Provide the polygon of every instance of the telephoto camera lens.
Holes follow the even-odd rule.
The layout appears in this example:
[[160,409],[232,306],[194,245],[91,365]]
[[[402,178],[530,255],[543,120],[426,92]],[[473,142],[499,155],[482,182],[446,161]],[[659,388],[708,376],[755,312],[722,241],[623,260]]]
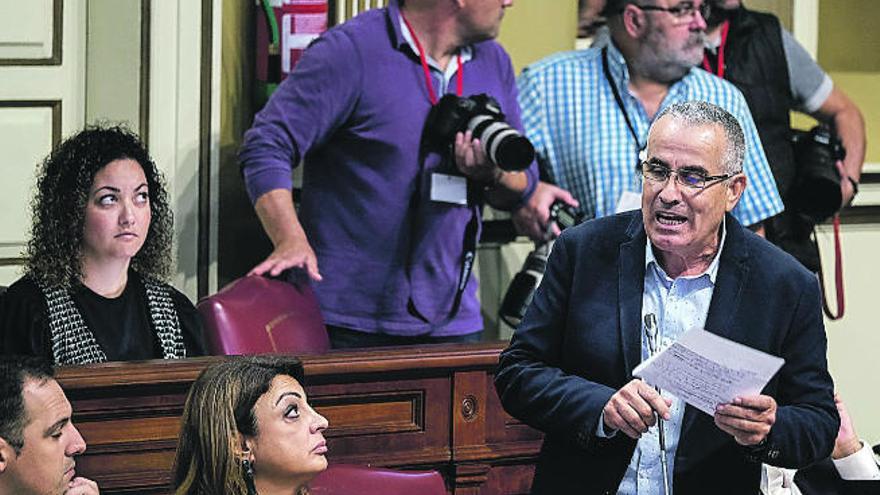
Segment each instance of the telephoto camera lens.
[[453,94],[446,94],[432,108],[427,117],[422,137],[423,142],[436,149],[448,148],[454,141],[457,132],[471,131],[473,138],[479,139],[484,152],[491,161],[503,170],[512,171],[524,170],[534,161],[535,155],[534,147],[526,137],[508,124],[498,102],[488,94],[479,94],[468,97],[459,97]]
[[[512,280],[506,292],[499,310],[499,317],[508,325],[515,328],[519,325],[533,299],[535,291],[542,280],[551,248],[553,242],[542,242],[527,257],[521,270]],[[562,230],[573,226],[583,221],[583,214],[561,201],[557,200],[551,205],[547,233],[548,238],[552,236],[550,228],[555,224]]]
[[543,243],[529,254],[520,272],[516,274],[510,284],[499,309],[499,317],[511,327],[516,328],[520,323],[533,299],[536,290],[542,279],[545,270],[550,249],[550,243]]
[[497,119],[493,114],[481,114],[470,119],[467,126],[474,138],[478,138],[481,142],[485,153],[490,160],[504,170],[515,171],[526,169],[534,159],[535,151],[530,141],[518,131],[502,120]]

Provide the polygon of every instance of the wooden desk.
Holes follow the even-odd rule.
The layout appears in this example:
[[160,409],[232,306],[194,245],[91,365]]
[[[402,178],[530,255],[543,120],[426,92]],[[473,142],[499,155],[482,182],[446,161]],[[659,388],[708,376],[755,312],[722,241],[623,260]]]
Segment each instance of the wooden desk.
[[[329,420],[328,439],[330,461],[402,468],[438,469],[445,477],[451,493],[468,495],[523,494],[528,491],[542,434],[516,421],[503,412],[491,381],[503,343],[485,343],[339,352],[303,357],[306,375],[306,390],[314,407]],[[98,481],[103,493],[168,493],[180,418],[188,388],[204,367],[220,358],[210,357],[175,361],[153,361],[92,365],[59,369],[58,378],[73,406],[75,423],[88,443],[88,451],[78,459],[78,473]]]

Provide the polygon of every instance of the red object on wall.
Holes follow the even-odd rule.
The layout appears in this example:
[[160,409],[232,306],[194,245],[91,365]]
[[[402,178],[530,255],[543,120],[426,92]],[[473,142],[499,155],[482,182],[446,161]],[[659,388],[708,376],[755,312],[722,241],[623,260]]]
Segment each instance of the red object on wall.
[[[279,57],[270,57],[269,48],[271,35],[262,9],[258,7],[256,41],[256,76],[259,81],[270,83],[277,83],[284,79],[293,69],[307,47],[311,42],[327,29],[328,19],[328,0],[273,0],[271,2],[279,30]],[[269,63],[278,63],[281,67],[270,67]]]

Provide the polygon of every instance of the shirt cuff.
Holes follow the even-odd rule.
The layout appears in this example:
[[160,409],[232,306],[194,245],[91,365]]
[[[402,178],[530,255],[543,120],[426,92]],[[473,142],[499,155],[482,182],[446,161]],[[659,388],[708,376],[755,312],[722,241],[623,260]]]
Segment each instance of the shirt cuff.
[[600,438],[606,438],[604,439],[613,438],[617,434],[618,430],[614,430],[606,431],[604,424],[604,410],[600,415],[600,417],[596,429],[596,436]]
[[825,102],[830,95],[833,89],[833,82],[829,75],[825,74],[822,82],[813,94],[803,102],[801,109],[806,113],[811,114],[818,110]]
[[842,479],[851,481],[860,480],[880,480],[880,470],[874,458],[871,450],[866,442],[862,442],[863,446],[860,450],[855,453],[841,459],[832,459],[835,466]]

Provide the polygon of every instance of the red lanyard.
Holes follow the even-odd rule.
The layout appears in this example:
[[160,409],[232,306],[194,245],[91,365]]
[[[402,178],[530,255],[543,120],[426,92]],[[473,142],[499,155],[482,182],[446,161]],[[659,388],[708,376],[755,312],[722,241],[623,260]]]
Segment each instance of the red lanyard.
[[[415,32],[406,18],[401,13],[401,16],[419,52],[420,61],[423,69],[426,85],[430,102],[435,106],[437,102],[437,97],[432,82],[430,71],[424,50]],[[460,54],[456,54],[456,58],[458,66],[457,71],[457,95],[462,97],[463,91],[463,67]]]
[[725,55],[725,49],[730,25],[730,21],[725,21],[721,27],[721,42],[718,48],[717,65],[717,71],[712,71],[707,55],[705,55],[702,64],[703,68],[707,71],[715,74],[722,78],[724,77],[725,69],[724,61]]

